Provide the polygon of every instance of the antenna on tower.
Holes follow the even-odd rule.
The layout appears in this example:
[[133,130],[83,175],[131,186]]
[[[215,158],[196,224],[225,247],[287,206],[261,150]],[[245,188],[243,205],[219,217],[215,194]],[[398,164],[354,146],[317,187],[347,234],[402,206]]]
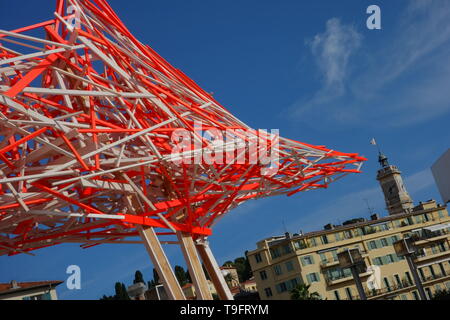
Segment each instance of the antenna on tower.
[[381,150],[375,139],[376,138],[372,138],[370,142],[373,145],[377,147],[378,153],[379,154],[378,161],[380,164],[382,168],[388,167],[389,166],[388,159],[381,151]]
[[370,142],[370,144],[376,146],[379,154],[381,154],[381,151],[377,142],[375,139],[376,138],[372,138]]
[[374,214],[372,213],[374,212],[372,207],[370,207],[369,202],[367,199],[362,199],[364,200],[366,204],[370,215]]
[[289,233],[288,232],[283,218],[282,222],[285,233]]

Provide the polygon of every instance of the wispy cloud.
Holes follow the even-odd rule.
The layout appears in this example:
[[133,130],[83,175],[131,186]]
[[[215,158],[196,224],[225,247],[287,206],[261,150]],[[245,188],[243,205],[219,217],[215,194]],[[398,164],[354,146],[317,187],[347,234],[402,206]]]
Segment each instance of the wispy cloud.
[[[297,120],[304,118],[319,124],[336,123],[370,126],[380,120],[388,126],[408,126],[432,119],[450,111],[450,91],[448,87],[450,76],[450,2],[445,0],[427,1],[409,1],[408,6],[400,13],[396,25],[377,31],[370,31],[364,43],[358,31],[350,26],[346,26],[334,17],[326,23],[326,31],[315,36],[313,41],[308,43],[308,47],[318,65],[317,71],[324,79],[324,86],[319,88],[311,99],[300,98],[290,107],[298,115]],[[375,48],[368,37],[378,31],[382,39]],[[352,59],[357,51],[362,54]]]
[[405,185],[411,195],[419,192],[434,185],[435,183],[431,170],[427,168],[407,177],[405,180]]
[[318,66],[324,78],[326,88],[339,91],[343,90],[343,84],[347,74],[348,65],[349,59],[352,54],[360,45],[362,37],[352,26],[342,24],[340,20],[336,18],[332,18],[326,22],[326,31],[315,36],[313,40],[308,43],[315,58]]
[[308,101],[300,100],[293,106],[294,112],[298,117],[312,111],[318,106],[322,106],[337,98],[341,97],[346,92],[346,84],[349,73],[349,62],[351,57],[360,46],[362,41],[362,36],[353,26],[344,24],[337,18],[332,18],[326,22],[326,30],[322,33],[316,34],[312,40],[305,41],[313,56],[318,68],[322,82],[322,86]]

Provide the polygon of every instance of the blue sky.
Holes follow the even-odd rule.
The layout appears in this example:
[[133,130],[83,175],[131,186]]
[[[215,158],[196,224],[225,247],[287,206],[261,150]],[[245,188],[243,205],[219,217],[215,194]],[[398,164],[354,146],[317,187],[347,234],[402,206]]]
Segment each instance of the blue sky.
[[[397,164],[403,172],[407,188],[416,202],[431,199],[440,199],[429,169],[433,162],[449,147],[450,83],[450,2],[444,0],[390,1],[373,0],[317,1],[215,1],[183,1],[109,0],[112,6],[137,38],[151,46],[175,66],[181,69],[242,120],[255,128],[279,129],[282,136],[347,152],[357,152],[369,158],[361,174],[353,175],[334,183],[329,189],[298,194],[292,197],[277,197],[248,202],[221,220],[215,228],[210,243],[219,263],[243,255],[244,251],[254,249],[257,241],[284,232],[283,221],[289,232],[313,231],[328,223],[343,223],[347,218],[369,216],[365,198],[376,212],[386,216],[383,198],[375,177],[378,166],[376,149],[368,143],[374,136],[392,163]],[[64,284],[59,287],[60,299],[96,299],[105,294],[113,294],[115,281],[131,283],[136,269],[142,270],[146,279],[150,280],[152,266],[143,245],[104,245],[84,250],[75,245],[61,245],[35,252],[35,257],[24,255],[0,258],[0,282],[57,279],[66,280],[66,267],[74,263],[82,268],[82,290],[69,291]],[[10,30],[51,18],[54,1],[25,1],[17,2],[1,0],[0,5],[0,28]],[[382,30],[366,29],[366,8],[374,3],[381,7]],[[166,247],[172,265],[183,264],[180,251],[174,247]]]

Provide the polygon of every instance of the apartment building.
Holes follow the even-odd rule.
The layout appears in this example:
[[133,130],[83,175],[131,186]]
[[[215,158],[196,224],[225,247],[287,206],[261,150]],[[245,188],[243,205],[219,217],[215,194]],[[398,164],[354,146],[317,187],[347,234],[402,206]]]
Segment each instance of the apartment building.
[[279,300],[290,299],[290,291],[299,283],[309,284],[311,292],[318,292],[323,299],[336,300],[349,300],[360,299],[350,270],[339,267],[337,253],[349,248],[360,248],[366,267],[372,266],[379,271],[377,288],[371,288],[366,283],[376,275],[365,268],[359,275],[368,299],[414,300],[420,298],[408,265],[404,257],[398,257],[392,244],[396,241],[410,236],[418,249],[414,259],[426,293],[430,297],[440,290],[450,289],[450,218],[446,207],[438,204],[433,200],[414,205],[403,183],[400,172],[396,166],[389,165],[385,156],[381,154],[379,159],[381,166],[377,176],[384,194],[389,216],[381,218],[374,213],[369,220],[355,219],[341,226],[326,225],[324,230],[302,234],[287,234],[262,240],[257,243],[257,249],[249,252],[248,256],[261,299],[266,300],[274,299]]
[[58,300],[56,289],[56,287],[64,281],[46,281],[24,282],[18,282],[14,280],[9,283],[0,283],[0,300]]

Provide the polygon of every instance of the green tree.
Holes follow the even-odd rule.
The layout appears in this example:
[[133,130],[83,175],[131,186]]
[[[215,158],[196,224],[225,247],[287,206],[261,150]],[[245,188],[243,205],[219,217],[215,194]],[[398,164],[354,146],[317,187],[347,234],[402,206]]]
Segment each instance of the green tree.
[[130,298],[128,294],[127,289],[125,285],[125,284],[122,283],[121,286],[122,284],[122,296],[123,300],[130,300]]
[[130,300],[124,283],[116,282],[115,285],[115,293],[114,300]]
[[[244,282],[248,280],[252,277],[252,273],[248,258],[246,256],[244,257],[239,257],[234,260],[234,262],[230,261],[225,262],[222,266],[232,267],[236,268],[237,274],[238,272],[239,282]],[[246,254],[247,256],[247,252],[246,250]]]
[[153,268],[153,279],[147,282],[147,285],[149,289],[153,288],[160,284],[160,279],[158,274],[155,268]]
[[207,270],[204,264],[202,264],[202,268],[204,273],[207,280],[211,280],[211,279]]
[[182,286],[183,286],[189,282],[188,274],[187,273],[184,269],[184,268],[178,265],[176,265],[174,271],[175,269],[175,275],[181,287]]
[[450,290],[438,290],[431,299],[432,300],[450,300]]
[[244,267],[243,278],[245,279],[244,281],[248,280],[248,279],[252,278],[253,274],[252,271],[247,254],[248,254],[248,251],[245,251],[245,256]]
[[234,263],[231,261],[226,261],[223,265],[223,266],[228,267],[234,267]]
[[135,277],[133,281],[133,284],[140,283],[140,282],[145,283],[142,272],[138,270],[135,273]]
[[321,300],[320,295],[319,293],[315,292],[310,293],[309,291],[310,285],[302,284],[300,284],[291,290],[291,299],[294,300]]
[[153,280],[155,284],[160,284],[160,280],[159,275],[155,268],[153,268]]

